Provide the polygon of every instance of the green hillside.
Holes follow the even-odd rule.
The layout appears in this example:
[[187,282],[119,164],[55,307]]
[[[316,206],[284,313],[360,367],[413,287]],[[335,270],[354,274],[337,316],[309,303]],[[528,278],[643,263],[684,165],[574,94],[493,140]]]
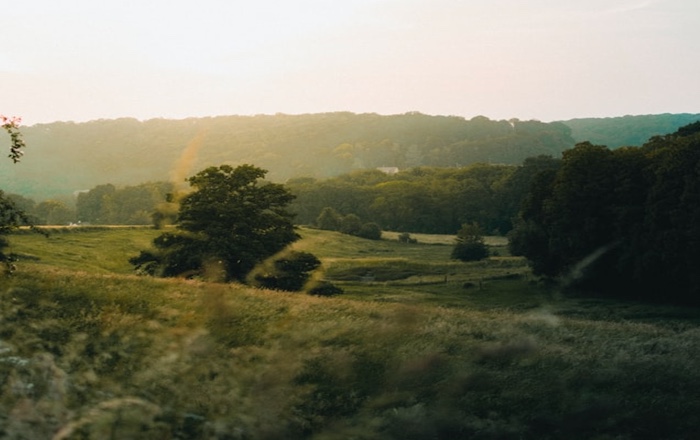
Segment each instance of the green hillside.
[[652,137],[674,132],[681,127],[700,120],[700,114],[692,114],[685,113],[679,114],[642,115],[604,118],[584,118],[560,121],[571,128],[571,134],[577,143],[587,141],[597,145],[603,145],[613,148],[624,146],[641,146]]
[[28,147],[24,161],[16,167],[7,161],[0,163],[0,188],[9,193],[17,193],[37,199],[72,194],[76,191],[90,189],[100,184],[133,185],[151,181],[181,180],[210,165],[250,163],[270,171],[268,178],[279,182],[298,176],[319,177],[336,176],[353,170],[381,167],[462,166],[477,162],[504,163],[519,163],[527,157],[540,154],[557,154],[575,144],[564,124],[532,121],[493,121],[481,116],[468,120],[460,117],[426,115],[415,113],[385,116],[375,114],[325,113],[321,114],[288,115],[228,116],[179,120],[155,119],[141,122],[134,119],[100,120],[83,123],[61,122],[24,127],[23,132]]
[[122,263],[155,235],[151,229],[73,229],[57,232],[48,240],[36,235],[11,235],[12,251],[21,256],[17,273],[0,279],[0,437],[75,439],[273,439],[591,439],[694,438],[700,420],[700,357],[700,320],[696,310],[593,299],[566,298],[531,279],[521,259],[500,256],[480,263],[458,264],[452,261],[444,238],[417,235],[418,243],[406,244],[391,240],[375,242],[322,231],[302,230],[303,239],[294,245],[321,257],[327,276],[347,291],[344,296],[325,298],[189,280],[144,278],[131,275]]

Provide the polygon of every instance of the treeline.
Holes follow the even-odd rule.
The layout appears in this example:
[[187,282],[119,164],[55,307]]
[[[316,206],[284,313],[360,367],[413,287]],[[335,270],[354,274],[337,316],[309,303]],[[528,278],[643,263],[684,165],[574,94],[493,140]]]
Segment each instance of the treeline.
[[571,135],[577,143],[586,141],[598,145],[605,145],[612,149],[624,146],[641,146],[654,136],[663,135],[674,132],[681,127],[692,123],[700,119],[700,114],[690,114],[686,113],[668,114],[652,115],[629,115],[620,117],[598,118],[580,118],[561,121],[571,129]]
[[640,148],[623,148],[612,150],[604,146],[583,143],[564,153],[559,167],[537,175],[525,199],[514,230],[510,234],[511,252],[525,256],[532,262],[535,273],[550,277],[558,277],[570,286],[589,291],[618,296],[700,304],[700,158],[700,122],[695,122],[670,135],[653,137]]
[[284,182],[291,178],[306,176],[317,178],[333,177],[357,170],[384,167],[410,168],[423,166],[442,167],[460,167],[479,162],[486,163],[519,164],[527,157],[543,154],[556,155],[575,144],[566,124],[511,119],[495,121],[482,116],[469,119],[453,116],[436,116],[414,113],[395,115],[340,113],[297,115],[227,116],[178,120],[155,119],[146,121],[132,119],[100,120],[84,123],[59,122],[23,128],[30,159],[15,167],[0,161],[0,189],[39,200],[70,195],[108,182],[119,187],[150,181],[170,181],[176,173],[185,177],[209,166],[253,164],[269,171],[268,179],[275,182]]
[[520,166],[477,164],[460,168],[417,167],[389,175],[377,170],[359,171],[328,179],[303,178],[290,180],[287,185],[296,198],[289,209],[296,214],[296,223],[320,226],[320,214],[329,208],[342,216],[355,215],[363,222],[373,222],[385,230],[422,233],[455,234],[464,223],[480,225],[487,234],[506,234],[512,227],[512,221],[518,212],[521,200],[525,195],[530,181],[542,170],[555,168],[559,161],[547,155],[527,159]]
[[15,194],[8,194],[7,198],[13,202],[15,206],[25,213],[30,221],[37,225],[57,225],[80,224],[111,225],[149,225],[167,220],[165,217],[173,218],[177,211],[173,204],[168,202],[168,195],[173,193],[173,184],[165,182],[156,182],[118,188],[112,184],[102,184],[78,194],[75,204],[67,203],[60,200],[48,200],[38,203],[32,199]]
[[[323,179],[307,178],[290,179],[285,185],[295,197],[290,207],[296,224],[316,226],[375,239],[378,230],[389,230],[402,232],[455,234],[465,223],[477,223],[487,234],[505,234],[512,229],[512,220],[517,214],[530,182],[541,170],[558,167],[558,160],[546,155],[526,159],[522,165],[497,165],[479,164],[458,168],[420,167],[412,168],[391,175],[377,170],[357,171],[336,177]],[[38,224],[118,224],[141,225],[160,224],[173,221],[177,213],[177,204],[172,202],[173,184],[165,182],[153,182],[132,186],[118,187],[112,183],[98,185],[77,195],[74,207],[55,199],[38,203],[21,196],[13,195],[8,196]]]

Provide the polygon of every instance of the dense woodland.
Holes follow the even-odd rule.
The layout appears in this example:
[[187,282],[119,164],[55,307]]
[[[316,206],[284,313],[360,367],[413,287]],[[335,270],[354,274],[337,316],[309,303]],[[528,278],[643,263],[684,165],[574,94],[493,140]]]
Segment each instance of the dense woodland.
[[454,116],[433,116],[416,113],[397,115],[357,114],[344,112],[300,115],[227,116],[178,120],[155,119],[142,122],[134,119],[98,120],[85,123],[60,122],[23,127],[29,159],[18,168],[7,162],[0,162],[0,189],[37,200],[57,199],[69,205],[74,203],[74,193],[107,183],[118,187],[139,185],[145,182],[177,180],[179,184],[188,176],[209,166],[253,164],[269,171],[269,180],[281,183],[296,177],[328,178],[363,169],[394,167],[404,169],[422,166],[437,167],[463,167],[474,163],[519,164],[526,158],[545,154],[556,157],[579,142],[588,141],[614,147],[621,138],[624,145],[640,145],[651,136],[669,133],[690,122],[689,115],[662,115],[543,123],[538,121],[492,120],[482,116],[466,119]]
[[700,265],[700,122],[695,122],[670,135],[653,137],[642,147],[611,150],[604,146],[583,143],[565,152],[559,168],[538,174],[523,202],[516,226],[510,235],[511,249],[517,254],[525,255],[532,263],[535,274],[562,278],[565,282],[580,288],[620,296],[668,301],[700,303],[700,276],[696,268]]
[[497,165],[477,164],[461,168],[445,168],[425,167],[415,168],[390,176],[376,170],[351,173],[335,178],[320,180],[305,178],[290,180],[287,185],[297,198],[292,205],[292,210],[297,213],[297,222],[301,224],[316,224],[316,219],[323,208],[330,207],[342,215],[355,214],[363,220],[378,223],[383,229],[410,232],[455,234],[463,223],[478,223],[490,235],[506,234],[512,227],[511,221],[518,212],[520,200],[524,197],[530,181],[541,169],[555,167],[557,160],[547,156],[526,159],[523,165]]

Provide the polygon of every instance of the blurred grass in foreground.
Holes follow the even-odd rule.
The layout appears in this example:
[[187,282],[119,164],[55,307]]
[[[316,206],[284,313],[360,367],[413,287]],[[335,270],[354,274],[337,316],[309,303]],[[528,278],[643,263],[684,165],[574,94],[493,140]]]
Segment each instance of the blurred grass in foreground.
[[[146,229],[75,233],[54,244],[41,245],[42,237],[11,236],[13,251],[40,259],[21,261],[18,274],[0,280],[0,436],[10,438],[175,438],[454,439],[578,439],[693,438],[700,423],[700,321],[697,310],[580,298],[565,298],[529,278],[522,264],[510,259],[466,264],[449,261],[449,246],[419,244],[410,248],[390,241],[372,242],[320,231],[302,230],[304,239],[294,246],[315,252],[324,262],[328,276],[352,272],[353,267],[388,273],[386,279],[338,281],[347,293],[342,297],[326,298],[186,280],[137,278],[118,262],[147,245],[156,232]],[[389,275],[400,271],[412,272],[407,278]]]

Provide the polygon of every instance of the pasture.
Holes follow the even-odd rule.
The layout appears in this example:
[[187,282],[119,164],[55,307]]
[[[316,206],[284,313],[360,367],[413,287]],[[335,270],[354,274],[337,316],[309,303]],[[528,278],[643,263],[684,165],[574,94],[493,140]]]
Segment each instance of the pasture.
[[19,256],[17,273],[0,279],[0,438],[100,439],[104,438],[311,439],[582,439],[693,438],[700,423],[700,316],[698,310],[566,296],[532,278],[524,261],[507,255],[497,238],[490,243],[500,254],[480,263],[461,263],[449,259],[451,247],[438,237],[419,237],[414,245],[391,240],[370,241],[331,232],[304,229],[294,248],[314,253],[323,261],[323,276],[345,290],[345,294],[329,298],[180,279],[155,279],[133,275],[127,259],[147,247],[159,231],[128,228],[55,231],[50,238],[27,234],[10,236],[11,251]]

